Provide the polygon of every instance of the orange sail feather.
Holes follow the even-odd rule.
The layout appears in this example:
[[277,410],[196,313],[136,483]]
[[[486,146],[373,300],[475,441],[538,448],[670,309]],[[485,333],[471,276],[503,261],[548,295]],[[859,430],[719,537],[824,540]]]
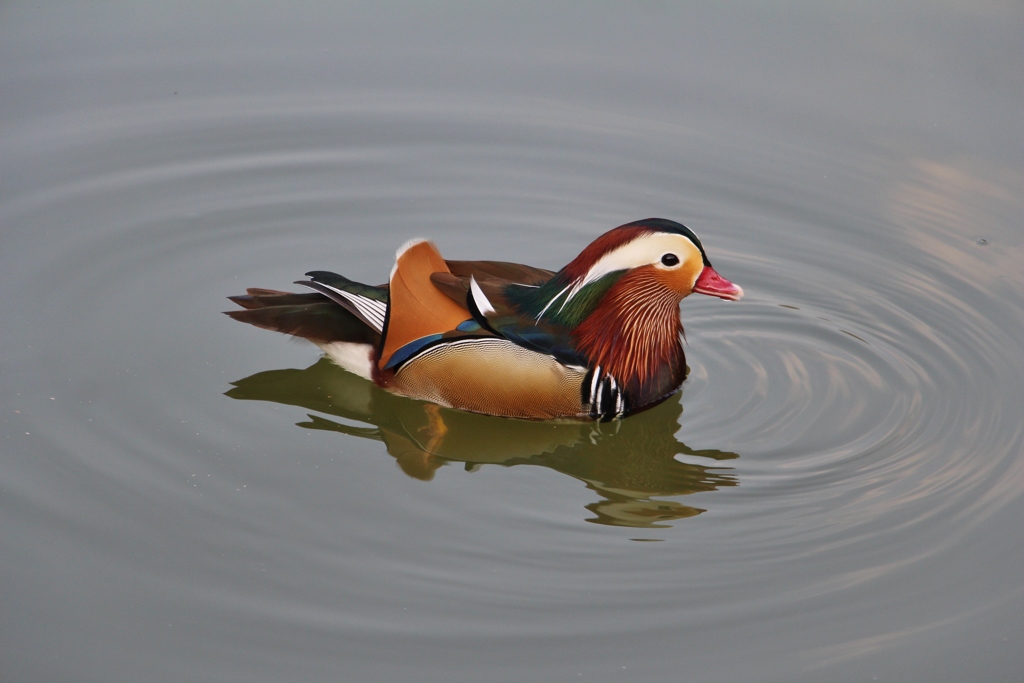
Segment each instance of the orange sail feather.
[[434,272],[450,273],[447,265],[434,244],[428,241],[412,241],[399,250],[390,282],[389,318],[384,338],[384,343],[378,367],[383,368],[394,353],[403,346],[422,337],[449,331],[471,316],[468,311],[434,286],[429,276]]

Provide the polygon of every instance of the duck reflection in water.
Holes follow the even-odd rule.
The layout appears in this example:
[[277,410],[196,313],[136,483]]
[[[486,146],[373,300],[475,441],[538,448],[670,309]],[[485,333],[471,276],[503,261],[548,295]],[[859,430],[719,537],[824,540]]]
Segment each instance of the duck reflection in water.
[[585,506],[596,516],[587,520],[599,524],[633,527],[658,527],[669,521],[698,515],[705,510],[663,498],[710,491],[739,483],[730,468],[712,464],[695,464],[678,460],[677,456],[718,461],[738,458],[736,453],[714,450],[693,450],[675,439],[683,406],[678,393],[656,407],[623,420],[605,423],[563,422],[538,422],[486,416],[454,410],[391,394],[323,359],[305,370],[287,369],[262,372],[235,382],[226,395],[239,400],[261,400],[296,406],[368,425],[356,426],[313,414],[298,426],[382,441],[405,474],[428,482],[442,465],[462,462],[470,472],[486,464],[507,466],[532,465],[545,466],[580,480],[603,499]]

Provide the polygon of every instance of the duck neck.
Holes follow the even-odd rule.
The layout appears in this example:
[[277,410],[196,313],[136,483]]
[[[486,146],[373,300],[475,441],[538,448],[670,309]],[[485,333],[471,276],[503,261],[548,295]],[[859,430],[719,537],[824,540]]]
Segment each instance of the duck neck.
[[678,389],[686,375],[685,357],[680,338],[683,331],[678,308],[679,296],[641,274],[627,273],[612,286],[595,309],[572,331],[578,347],[595,366],[600,365],[603,371],[611,374],[626,391],[631,403],[638,407],[665,397]]

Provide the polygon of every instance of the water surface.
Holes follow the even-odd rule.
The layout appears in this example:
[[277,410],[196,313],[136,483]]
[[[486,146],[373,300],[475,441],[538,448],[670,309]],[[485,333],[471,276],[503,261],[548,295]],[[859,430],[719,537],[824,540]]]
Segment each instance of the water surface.
[[[461,5],[268,8],[221,2],[161,9],[124,4],[50,9],[15,4],[0,10],[0,488],[0,669],[3,680],[472,681],[572,680],[1017,681],[1023,668],[1024,300],[1022,11],[1015,3],[908,3],[852,8],[795,2],[772,5],[469,8]],[[386,279],[396,246],[415,235],[433,238],[447,258],[496,258],[558,269],[603,230],[650,215],[683,221],[700,235],[717,270],[748,292],[738,304],[694,296],[681,305],[691,374],[678,396],[621,424],[542,425],[458,413],[387,395],[322,360],[314,348],[226,319],[227,297],[254,286],[287,289],[309,269],[329,269],[372,284]]]

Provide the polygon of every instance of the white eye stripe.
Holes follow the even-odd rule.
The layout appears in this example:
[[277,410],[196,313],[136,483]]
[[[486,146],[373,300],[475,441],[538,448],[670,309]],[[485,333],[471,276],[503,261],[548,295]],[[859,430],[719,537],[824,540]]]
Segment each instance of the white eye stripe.
[[[557,310],[560,313],[570,301],[586,286],[614,272],[652,265],[662,270],[677,270],[693,259],[702,259],[701,252],[689,238],[679,234],[658,232],[642,235],[624,244],[602,256],[582,277],[570,283],[549,300],[537,316],[538,321],[558,300],[564,296]],[[667,254],[671,254],[679,258],[679,263],[671,267],[665,266],[661,260]]]
[[676,255],[681,264],[694,255],[699,256],[699,249],[685,236],[669,233],[655,233],[641,236],[611,251],[598,260],[579,281],[575,283],[566,300],[570,299],[583,287],[615,271],[630,269],[646,265],[661,264],[661,257],[666,254]]

